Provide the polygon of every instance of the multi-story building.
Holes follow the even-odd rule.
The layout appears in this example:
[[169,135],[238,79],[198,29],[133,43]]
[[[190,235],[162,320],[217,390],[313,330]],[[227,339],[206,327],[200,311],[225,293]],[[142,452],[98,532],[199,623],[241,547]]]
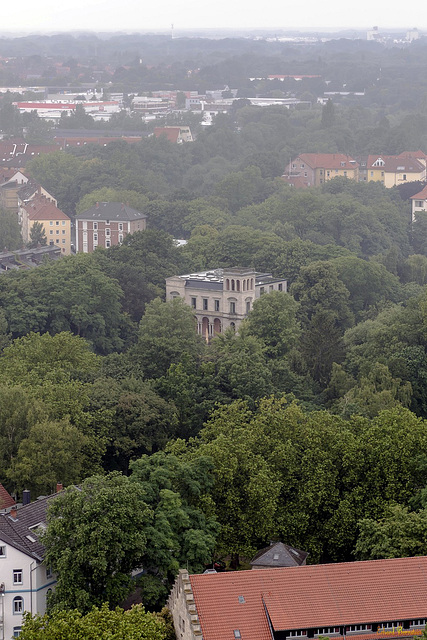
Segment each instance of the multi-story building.
[[398,156],[372,155],[360,160],[360,180],[365,182],[374,181],[380,182],[387,188],[388,188],[409,182],[426,180],[426,167],[422,158],[419,159],[410,155],[404,155],[402,154]]
[[[49,592],[53,589],[56,582],[49,569],[43,563],[44,548],[39,539],[39,535],[46,527],[46,513],[48,501],[53,495],[29,503],[29,492],[24,492],[23,500],[24,504],[20,506],[13,505],[6,511],[0,514],[0,640],[9,640],[14,637],[18,637],[21,630],[24,612],[44,614],[46,607],[46,599]],[[62,488],[59,484],[58,491]]]
[[254,300],[264,294],[273,290],[287,292],[287,280],[272,277],[270,273],[260,273],[250,268],[234,267],[171,277],[166,279],[166,299],[170,300],[179,296],[193,309],[197,324],[197,330],[207,341],[216,334],[220,333],[231,327],[237,329],[252,308]]
[[116,245],[120,245],[127,234],[142,231],[146,229],[146,215],[122,203],[112,202],[100,202],[89,209],[81,213],[76,216],[76,251],[86,253],[91,253],[98,247],[108,248]]
[[43,195],[37,195],[20,205],[19,212],[21,227],[21,231],[24,243],[29,244],[31,237],[31,229],[36,222],[41,224],[44,229],[48,245],[60,247],[62,255],[69,255],[71,252],[71,219],[62,211],[50,199]]
[[359,165],[357,161],[350,156],[338,153],[330,154],[302,153],[287,165],[283,178],[288,183],[297,187],[303,187],[318,186],[336,177],[346,177],[357,181],[359,178]]
[[303,640],[326,638],[333,640],[400,640],[422,635],[427,619],[426,585],[427,581],[427,557],[417,557],[318,565],[306,565],[291,567],[190,575],[185,570],[181,570],[169,598],[168,607],[172,614],[177,638],[182,640]]

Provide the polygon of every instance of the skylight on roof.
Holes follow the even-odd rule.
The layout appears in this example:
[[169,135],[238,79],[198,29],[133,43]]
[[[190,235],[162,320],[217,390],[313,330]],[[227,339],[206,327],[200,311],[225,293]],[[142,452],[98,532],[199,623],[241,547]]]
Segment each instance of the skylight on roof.
[[235,639],[239,639],[241,638],[241,634],[239,629],[235,629],[237,630],[234,630],[234,637]]
[[30,542],[35,543],[37,540],[33,537],[29,535],[26,536],[26,537]]
[[245,599],[243,595],[239,595],[238,598],[239,603],[245,603]]

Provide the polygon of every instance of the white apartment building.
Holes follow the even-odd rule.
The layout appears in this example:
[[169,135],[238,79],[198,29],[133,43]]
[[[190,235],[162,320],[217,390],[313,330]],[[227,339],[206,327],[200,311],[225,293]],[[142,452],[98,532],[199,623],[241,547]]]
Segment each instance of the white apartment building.
[[49,568],[43,564],[43,557],[44,549],[38,538],[39,534],[45,528],[47,503],[51,496],[42,498],[30,504],[14,506],[0,514],[0,640],[9,640],[20,635],[24,612],[44,614],[46,609],[46,599],[49,592],[54,587],[56,580],[51,574]]
[[269,273],[259,273],[251,268],[233,267],[170,277],[166,279],[166,299],[170,300],[180,296],[194,311],[197,322],[197,331],[208,341],[215,335],[220,333],[231,327],[237,329],[242,321],[252,309],[254,300],[273,290],[287,292],[287,280],[275,278]]

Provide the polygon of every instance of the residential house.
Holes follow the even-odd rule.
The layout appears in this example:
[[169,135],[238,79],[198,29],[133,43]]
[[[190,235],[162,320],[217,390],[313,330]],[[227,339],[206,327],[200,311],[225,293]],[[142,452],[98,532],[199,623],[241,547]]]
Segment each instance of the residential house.
[[32,198],[20,205],[19,213],[21,225],[21,231],[24,243],[29,244],[31,237],[31,229],[35,223],[39,223],[43,226],[47,240],[47,244],[51,246],[59,246],[63,255],[70,255],[71,251],[71,218],[57,207],[55,203],[45,196],[37,193]]
[[[29,492],[24,492],[23,500],[24,504],[19,506],[12,505],[7,512],[0,513],[0,640],[8,640],[13,637],[18,637],[21,630],[24,612],[44,614],[46,607],[46,599],[49,592],[54,586],[56,582],[49,569],[43,563],[44,548],[39,539],[40,532],[46,528],[46,513],[49,500],[55,496],[43,497],[30,504],[29,497]],[[62,488],[59,484],[58,491]]]
[[234,267],[171,277],[166,279],[166,300],[180,297],[193,309],[197,323],[197,331],[208,341],[215,335],[224,331],[229,328],[237,329],[252,308],[254,300],[264,294],[275,290],[287,292],[287,280],[272,277],[270,273],[260,273],[250,268]]
[[191,132],[190,127],[186,126],[166,126],[162,127],[155,127],[154,132],[154,137],[165,137],[171,142],[175,144],[180,144],[184,142],[192,142],[193,140]]
[[357,181],[359,178],[359,165],[357,161],[350,156],[338,153],[332,154],[302,153],[288,164],[282,177],[287,183],[299,188],[303,187],[318,186],[336,177],[346,177]]
[[130,233],[138,231],[142,231],[146,229],[146,215],[122,203],[112,202],[100,202],[89,209],[81,213],[76,216],[76,251],[87,253],[91,253],[98,247],[108,248],[122,243],[124,238]]
[[0,169],[0,175],[3,179],[0,184],[0,207],[8,211],[12,211],[16,213],[18,210],[18,191],[24,184],[28,182],[29,178],[20,171],[14,169],[1,171],[1,166]]
[[427,211],[427,184],[422,190],[410,198],[412,202],[412,222],[414,222],[416,217],[416,213],[423,211]]
[[365,159],[361,160],[360,180],[365,182],[374,181],[380,182],[387,188],[414,181],[423,181],[426,177],[426,167],[422,160],[408,155],[402,156],[374,155],[370,155]]
[[257,552],[250,562],[251,567],[253,570],[286,567],[301,566],[306,564],[306,560],[309,554],[306,552],[280,542],[271,542],[269,546]]
[[395,640],[422,635],[427,617],[427,556],[319,565],[310,565],[269,569],[189,575],[185,569],[180,571],[168,601],[168,607],[173,617],[177,640],[290,640],[296,638],[300,640],[316,639],[326,636],[332,640]]

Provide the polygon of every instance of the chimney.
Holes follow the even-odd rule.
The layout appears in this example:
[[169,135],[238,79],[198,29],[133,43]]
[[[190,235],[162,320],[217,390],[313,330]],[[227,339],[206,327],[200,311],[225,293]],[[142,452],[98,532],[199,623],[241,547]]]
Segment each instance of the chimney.
[[13,505],[10,510],[9,515],[12,519],[16,520],[17,518],[17,506],[15,505]]
[[23,504],[24,506],[30,504],[30,490],[25,490],[24,489],[22,498]]
[[58,493],[62,491],[63,489],[63,484],[59,482],[57,482],[56,489],[56,493]]
[[99,209],[99,202],[96,202],[96,209]]

